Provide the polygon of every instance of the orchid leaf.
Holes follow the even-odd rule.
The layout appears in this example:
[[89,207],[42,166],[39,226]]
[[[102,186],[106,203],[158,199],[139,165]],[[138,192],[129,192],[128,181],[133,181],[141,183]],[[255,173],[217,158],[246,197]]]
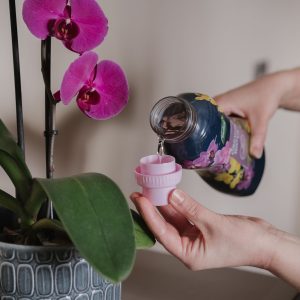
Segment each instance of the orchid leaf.
[[20,204],[17,200],[17,199],[12,196],[4,191],[0,189],[0,206],[9,210],[15,213],[18,217],[22,217],[24,213],[22,208]]
[[42,218],[36,222],[31,226],[31,228],[29,236],[29,240],[36,240],[36,242],[41,244],[44,245],[72,245],[72,243],[65,229],[62,224],[59,220],[55,219]]
[[17,191],[18,196],[24,203],[28,197],[30,193],[31,185],[32,181],[32,177],[24,159],[23,154],[21,150],[8,130],[0,118],[0,164],[3,168],[12,181]]
[[83,257],[99,272],[105,277],[114,282],[118,282],[124,280],[129,274],[132,268],[135,255],[135,244],[133,224],[129,208],[126,200],[119,188],[111,179],[102,174],[90,173],[66,178],[56,179],[35,179],[39,184],[53,204],[59,218],[72,241]]
[[47,197],[43,189],[42,190],[38,182],[34,180],[32,186],[31,193],[25,205],[25,211],[35,220],[36,220],[39,212],[43,203],[47,200]]
[[43,218],[43,219],[38,220],[32,227],[32,230],[36,231],[45,230],[51,230],[61,232],[65,232],[65,230],[62,224],[59,220]]
[[155,243],[156,241],[154,236],[140,215],[136,212],[132,210],[131,211],[131,212],[134,223],[135,241],[137,250],[138,249],[144,249],[152,247]]

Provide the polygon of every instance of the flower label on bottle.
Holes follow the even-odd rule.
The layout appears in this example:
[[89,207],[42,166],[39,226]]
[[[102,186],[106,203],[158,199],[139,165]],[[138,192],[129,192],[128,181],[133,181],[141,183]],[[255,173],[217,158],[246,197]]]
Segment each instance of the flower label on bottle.
[[[187,93],[174,97],[172,96],[161,99],[153,108],[151,112],[150,123],[152,128],[157,134],[165,139],[165,147],[166,153],[175,157],[177,162],[187,169],[195,169],[204,180],[213,187],[220,191],[230,194],[245,196],[253,194],[257,187],[261,179],[263,173],[265,160],[264,156],[260,159],[255,159],[250,156],[249,152],[250,130],[248,122],[242,119],[230,117],[226,116],[213,98],[204,94],[194,93]],[[170,125],[170,120],[178,119],[178,115],[182,115],[181,122],[175,123],[179,126],[164,127],[165,122]]]
[[230,122],[230,135],[229,142],[231,145],[231,155],[236,159],[242,164],[249,164],[249,157],[248,153],[249,145],[249,138],[246,134],[245,130],[242,129],[246,126],[242,126],[246,121],[240,119],[234,118],[232,118]]

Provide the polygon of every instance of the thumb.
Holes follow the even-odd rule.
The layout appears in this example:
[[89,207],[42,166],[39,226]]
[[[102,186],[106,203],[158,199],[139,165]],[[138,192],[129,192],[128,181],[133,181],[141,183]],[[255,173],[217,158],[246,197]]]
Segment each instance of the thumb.
[[250,154],[256,158],[260,158],[262,156],[264,144],[265,142],[268,124],[268,122],[265,118],[257,117],[253,116],[255,117],[249,117],[250,124],[251,128],[250,147]]
[[182,191],[178,189],[175,189],[171,194],[169,198],[170,203],[175,209],[177,211],[187,218],[190,221],[198,227],[201,227],[201,224],[207,220],[209,220],[214,213],[206,208],[200,204],[198,202]]

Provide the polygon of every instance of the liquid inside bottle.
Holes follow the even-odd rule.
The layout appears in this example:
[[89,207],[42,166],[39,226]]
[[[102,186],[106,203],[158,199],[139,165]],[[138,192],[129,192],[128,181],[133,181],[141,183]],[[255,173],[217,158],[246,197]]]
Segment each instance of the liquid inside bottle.
[[167,97],[162,99],[153,107],[150,117],[150,123],[152,128],[164,142],[163,144],[165,153],[175,156],[177,162],[187,169],[193,169],[210,185],[216,189],[223,192],[236,195],[250,195],[254,193],[261,179],[263,173],[265,161],[264,154],[261,159],[254,159],[249,154],[249,141],[250,129],[246,121],[238,118],[230,118],[223,114],[212,97],[201,94],[189,93],[180,95],[177,97]]

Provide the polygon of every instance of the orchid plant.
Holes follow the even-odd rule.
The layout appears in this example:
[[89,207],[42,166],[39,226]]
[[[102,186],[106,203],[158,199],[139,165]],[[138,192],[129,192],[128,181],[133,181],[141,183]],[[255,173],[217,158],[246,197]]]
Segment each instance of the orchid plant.
[[[33,35],[42,40],[42,73],[45,84],[46,113],[45,117],[46,157],[46,178],[34,178],[25,162],[21,92],[16,23],[14,5],[10,5],[14,57],[18,132],[18,143],[0,119],[0,164],[13,182],[16,190],[16,197],[0,189],[0,206],[14,213],[18,221],[5,224],[2,236],[2,241],[24,244],[44,245],[73,244],[93,267],[105,277],[114,282],[122,281],[130,272],[133,265],[136,249],[150,247],[155,243],[155,239],[139,215],[130,209],[124,196],[116,183],[103,174],[95,173],[80,174],[70,177],[54,179],[54,159],[53,154],[54,138],[57,133],[55,126],[55,105],[69,104],[75,96],[79,109],[87,116],[96,120],[110,119],[120,113],[127,104],[129,95],[126,75],[118,64],[109,60],[98,61],[98,55],[91,50],[102,43],[108,31],[108,20],[96,0],[25,0],[23,4],[23,18],[28,28]],[[80,56],[66,69],[59,92],[52,94],[50,84],[51,37],[59,39],[67,49],[76,52]],[[45,203],[49,204],[45,215]]]

